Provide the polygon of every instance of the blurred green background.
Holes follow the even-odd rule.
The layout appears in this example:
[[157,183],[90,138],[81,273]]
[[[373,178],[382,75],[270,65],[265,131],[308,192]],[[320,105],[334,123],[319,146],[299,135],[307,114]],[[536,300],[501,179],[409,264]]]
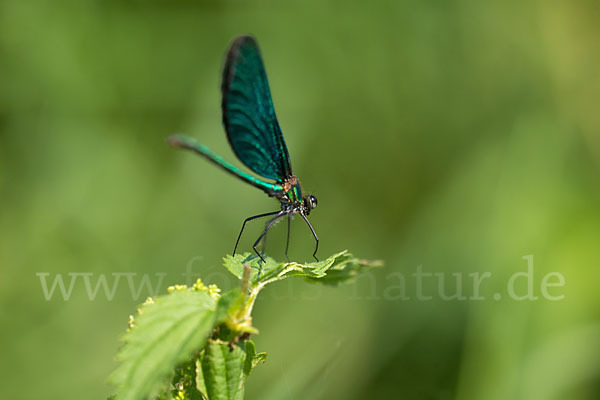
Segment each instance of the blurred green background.
[[[220,76],[224,52],[235,35],[253,33],[261,45],[279,118],[296,172],[306,190],[319,196],[319,207],[309,216],[321,239],[320,256],[347,248],[360,257],[386,260],[386,267],[360,278],[355,285],[331,288],[290,281],[268,288],[256,304],[257,350],[269,352],[268,362],[255,370],[247,385],[247,399],[597,399],[600,394],[600,179],[600,47],[599,1],[391,1],[387,2],[297,1],[0,1],[0,243],[1,399],[102,399],[113,392],[105,380],[116,365],[114,358],[129,315],[149,292],[134,300],[124,277],[111,301],[101,291],[92,302],[80,277],[66,302],[57,292],[46,302],[38,273],[48,273],[49,284],[60,273],[68,286],[71,272],[91,273],[94,286],[99,274],[136,273],[136,285],[145,273],[155,285],[158,273],[167,273],[160,288],[183,282],[187,264],[205,280],[227,288],[234,284],[218,264],[231,249],[244,217],[277,209],[278,203],[193,155],[167,147],[165,136],[185,131],[235,163],[220,121]],[[469,273],[492,273],[480,288],[485,300],[417,300],[414,273],[420,264],[425,272],[447,274],[445,292],[455,292],[453,273],[462,273],[464,294],[471,294]],[[507,297],[507,282],[514,273],[527,271],[526,255],[533,255],[535,301],[517,301]],[[291,255],[299,261],[311,259],[313,240],[301,220],[293,221]],[[566,284],[548,291],[565,298],[554,302],[541,297],[540,282],[548,272],[561,272]],[[272,254],[280,258],[285,224],[278,225],[268,241]],[[246,232],[241,248],[248,250],[261,225],[257,224]],[[439,281],[429,277],[423,288],[425,294],[437,294]],[[400,274],[405,277],[407,301],[397,297]],[[522,294],[527,288],[522,278],[516,290]]]

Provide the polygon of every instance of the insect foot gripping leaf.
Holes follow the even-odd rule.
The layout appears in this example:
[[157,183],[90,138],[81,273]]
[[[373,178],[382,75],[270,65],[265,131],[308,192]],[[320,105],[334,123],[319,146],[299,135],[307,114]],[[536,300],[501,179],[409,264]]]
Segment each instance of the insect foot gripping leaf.
[[[331,256],[324,260],[312,263],[302,264],[295,262],[278,263],[274,259],[267,257],[264,263],[255,255],[249,253],[232,255],[227,255],[224,259],[224,267],[230,271],[233,275],[242,281],[242,286],[245,299],[241,307],[236,310],[238,314],[230,314],[229,323],[233,324],[243,322],[248,325],[251,321],[251,312],[258,293],[268,284],[292,277],[301,277],[312,283],[317,282],[330,285],[335,285],[351,281],[359,274],[369,269],[383,265],[382,260],[370,261],[356,258],[345,250]],[[247,332],[254,333],[249,330],[252,326],[247,326]]]
[[224,259],[224,265],[237,279],[242,279],[244,265],[249,265],[252,270],[250,277],[250,290],[257,288],[261,289],[268,284],[294,276],[303,277],[312,282],[319,282],[333,285],[350,281],[359,274],[373,267],[383,266],[383,262],[378,260],[374,261],[363,260],[355,257],[345,250],[331,256],[324,260],[312,263],[302,264],[295,262],[278,263],[271,258],[267,257],[266,262],[260,266],[260,259],[255,255],[248,253],[232,256],[228,255]]
[[263,265],[258,264],[259,258],[249,254],[224,257],[224,266],[241,281],[240,287],[221,294],[220,290],[214,285],[205,286],[199,279],[190,289],[182,284],[169,288],[169,294],[146,301],[138,310],[138,316],[130,316],[129,327],[123,337],[124,344],[117,356],[121,363],[110,379],[118,387],[115,400],[139,400],[146,399],[169,400],[242,400],[244,396],[244,383],[254,367],[266,360],[266,353],[256,353],[255,346],[249,339],[250,335],[258,332],[252,325],[251,313],[258,293],[268,284],[294,276],[301,277],[308,281],[333,285],[352,280],[358,273],[383,264],[378,261],[361,260],[344,251],[319,262],[303,264],[293,262],[279,263],[268,257]]

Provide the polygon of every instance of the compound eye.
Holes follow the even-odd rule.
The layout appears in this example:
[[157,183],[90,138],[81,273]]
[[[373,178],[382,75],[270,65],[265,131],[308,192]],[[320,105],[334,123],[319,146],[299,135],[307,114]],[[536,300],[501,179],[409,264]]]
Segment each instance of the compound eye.
[[309,198],[310,203],[310,207],[313,209],[317,207],[318,202],[316,197],[314,195],[310,195]]

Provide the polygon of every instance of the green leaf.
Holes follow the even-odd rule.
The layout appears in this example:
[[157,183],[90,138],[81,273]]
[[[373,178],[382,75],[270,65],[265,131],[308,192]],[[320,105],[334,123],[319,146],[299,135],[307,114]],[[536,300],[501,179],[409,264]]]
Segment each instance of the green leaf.
[[235,346],[229,343],[211,339],[205,349],[196,362],[196,388],[206,399],[215,400],[242,400],[244,395],[244,383],[253,368],[266,360],[266,353],[256,353],[254,342],[247,340],[239,343]]
[[261,363],[265,363],[268,354],[264,352],[260,353],[256,353],[256,350],[254,342],[250,340],[244,341],[246,356],[243,371],[244,377],[244,381],[246,380],[250,373],[252,369]]
[[[241,289],[234,289],[220,296],[220,290],[214,285],[205,286],[200,280],[189,290],[184,286],[176,286],[171,293],[145,305],[139,311],[139,316],[130,320],[130,329],[124,336],[125,344],[117,357],[123,362],[110,378],[118,387],[117,400],[139,400],[160,394],[161,399],[167,398],[170,388],[172,396],[179,400],[196,400],[200,398],[214,400],[242,400],[244,393],[244,383],[253,368],[266,360],[266,353],[256,353],[254,343],[246,339],[257,330],[253,327],[251,314],[257,295],[265,285],[294,276],[329,284],[335,284],[350,280],[362,271],[380,265],[381,262],[366,261],[354,257],[345,250],[319,262],[305,264],[295,263],[278,263],[270,258],[259,264],[259,258],[250,254],[229,256],[224,259],[224,265],[232,274],[242,280]],[[176,374],[172,382],[175,389],[169,387],[169,378],[173,376],[173,370]]]
[[144,399],[165,389],[176,366],[189,359],[192,353],[203,348],[216,323],[215,317],[216,301],[207,291],[193,290],[175,290],[167,295],[158,297],[152,303],[146,304],[140,309],[132,327],[123,337],[125,343],[117,356],[122,363],[111,377],[111,381],[118,386],[116,400],[133,400]]
[[[230,271],[234,276],[241,280],[243,276],[244,270],[244,264],[248,264],[252,267],[251,280],[255,280],[259,269],[258,263],[260,260],[256,255],[249,253],[242,254],[235,254],[235,256],[227,255],[223,258],[223,262],[224,267]],[[272,258],[268,257],[266,258],[267,264],[277,264]]]
[[243,373],[243,366],[245,365],[246,353],[241,346],[232,346],[228,343],[219,341],[209,340],[201,358],[201,367],[204,386],[209,399],[212,400],[239,400],[243,399],[244,390],[243,387],[244,378]]
[[236,307],[238,312],[229,312],[227,322],[228,329],[236,333],[257,333],[256,329],[251,326],[251,314],[254,304],[259,292],[268,284],[294,276],[302,277],[311,282],[321,282],[325,284],[334,285],[352,280],[358,274],[366,270],[384,264],[380,261],[369,261],[356,258],[346,251],[342,251],[324,260],[314,263],[302,264],[294,262],[278,263],[268,256],[264,263],[255,255],[248,253],[243,254],[229,255],[224,258],[224,265],[233,275],[242,280],[242,287],[245,292],[242,307]]
[[202,367],[202,361],[204,353],[205,352],[202,352],[200,357],[195,361],[196,369],[196,389],[200,392],[204,399],[208,399],[207,391]]
[[259,258],[248,253],[242,255],[238,254],[234,256],[227,255],[224,259],[224,266],[235,276],[239,279],[243,277],[244,263],[252,268],[251,277],[252,287],[262,287],[270,283],[294,276],[306,277],[309,281],[316,281],[333,285],[351,280],[360,273],[368,269],[382,265],[382,261],[369,261],[356,258],[345,250],[333,255],[326,259],[318,262],[303,264],[294,262],[284,263],[278,263],[270,257],[266,257],[266,262],[262,263]]

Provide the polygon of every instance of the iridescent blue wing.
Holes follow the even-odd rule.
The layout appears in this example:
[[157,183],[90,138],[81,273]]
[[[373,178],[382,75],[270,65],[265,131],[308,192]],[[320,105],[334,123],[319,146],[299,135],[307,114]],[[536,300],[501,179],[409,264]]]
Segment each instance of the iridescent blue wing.
[[247,36],[240,36],[234,40],[227,55],[223,76],[222,89],[222,103],[223,121],[230,144],[239,160],[257,174],[269,179],[281,182],[292,175],[291,165],[287,148],[275,113],[265,70],[257,43],[253,37]]

